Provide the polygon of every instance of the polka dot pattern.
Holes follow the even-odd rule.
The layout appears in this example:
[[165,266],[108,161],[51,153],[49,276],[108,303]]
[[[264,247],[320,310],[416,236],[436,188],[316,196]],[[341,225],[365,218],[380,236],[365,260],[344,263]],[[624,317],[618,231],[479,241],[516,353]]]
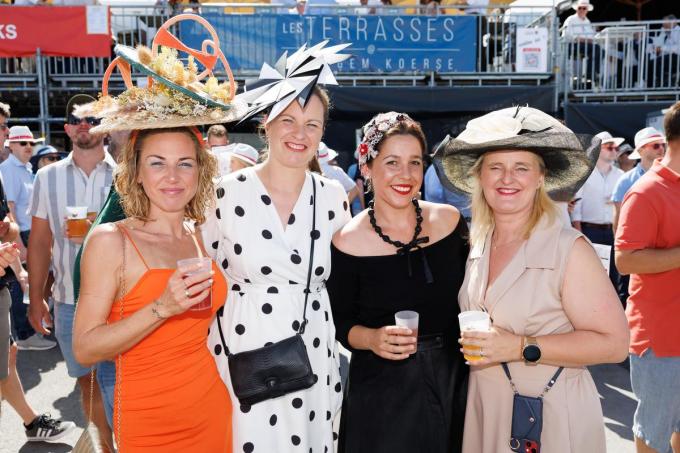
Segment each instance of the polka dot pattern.
[[[306,182],[293,211],[285,217],[283,230],[271,196],[263,190],[261,182],[253,169],[244,169],[232,178],[226,178],[216,190],[217,202],[215,214],[219,208],[221,218],[206,240],[217,254],[216,261],[226,270],[230,289],[225,307],[217,311],[221,329],[214,322],[209,333],[208,346],[224,379],[228,366],[227,353],[236,353],[272,344],[299,330],[302,320],[303,291],[307,277],[310,239],[317,240],[312,268],[312,285],[320,285],[330,265],[330,239],[335,228],[350,218],[343,208],[344,192],[337,184],[321,184],[321,178],[317,178],[317,199],[316,226],[312,228],[311,205],[314,201],[310,183]],[[316,380],[327,381],[327,386],[321,382],[304,391],[265,401],[252,406],[235,405],[232,416],[239,429],[234,431],[234,451],[250,453],[287,451],[316,453],[332,451],[332,416],[341,400],[337,357],[330,318],[328,296],[325,291],[311,294],[307,306],[308,323],[303,337]],[[223,336],[231,352],[222,343],[219,335]]]

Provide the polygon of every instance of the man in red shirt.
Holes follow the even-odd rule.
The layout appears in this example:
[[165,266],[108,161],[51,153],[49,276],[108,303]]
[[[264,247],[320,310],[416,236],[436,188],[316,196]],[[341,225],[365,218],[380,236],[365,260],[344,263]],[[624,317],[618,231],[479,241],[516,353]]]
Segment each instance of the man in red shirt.
[[623,201],[616,237],[616,264],[621,274],[630,274],[630,295],[626,312],[631,330],[630,359],[631,385],[638,400],[633,429],[638,453],[657,452],[661,453],[680,452],[680,102],[671,107],[664,118],[664,127],[669,149],[662,159],[655,161],[651,169],[629,190]]

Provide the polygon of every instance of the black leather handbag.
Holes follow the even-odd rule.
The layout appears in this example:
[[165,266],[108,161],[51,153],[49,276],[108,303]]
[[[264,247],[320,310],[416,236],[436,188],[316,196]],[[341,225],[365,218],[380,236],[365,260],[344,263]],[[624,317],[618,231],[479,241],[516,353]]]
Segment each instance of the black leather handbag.
[[[311,387],[317,382],[318,378],[313,372],[302,336],[308,321],[306,317],[306,309],[310,292],[311,275],[313,267],[314,245],[316,238],[312,235],[311,240],[309,266],[307,277],[303,315],[303,320],[296,334],[275,343],[256,349],[228,355],[228,363],[233,389],[241,405],[253,405],[260,402]],[[312,179],[313,199],[312,233],[316,231],[316,185],[314,176],[310,175]],[[222,333],[221,325],[218,318],[218,326],[223,345],[224,351],[228,351]]]
[[509,380],[514,394],[510,446],[511,450],[515,452],[528,453],[540,453],[542,428],[543,424],[542,414],[543,404],[543,397],[552,387],[563,370],[561,366],[548,383],[539,397],[530,397],[519,394],[513,381],[506,363],[502,363],[503,370]]

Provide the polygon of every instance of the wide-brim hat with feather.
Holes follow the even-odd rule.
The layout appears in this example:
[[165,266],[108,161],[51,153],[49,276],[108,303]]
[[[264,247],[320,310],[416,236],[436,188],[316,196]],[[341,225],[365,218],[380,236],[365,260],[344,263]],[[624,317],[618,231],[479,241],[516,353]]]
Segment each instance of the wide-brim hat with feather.
[[[192,14],[181,14],[168,20],[159,28],[150,48],[140,46],[136,49],[118,44],[114,49],[117,56],[105,71],[102,87],[102,95],[97,101],[77,107],[73,114],[79,117],[95,116],[102,119],[101,124],[91,129],[91,133],[103,133],[120,130],[134,130],[178,127],[225,123],[240,119],[246,111],[246,104],[235,100],[236,84],[226,58],[220,49],[219,39],[213,27],[200,16]],[[189,48],[169,31],[169,27],[185,20],[193,20],[204,26],[212,38],[203,41],[201,50]],[[109,78],[116,67],[120,72],[126,87],[125,91],[115,97],[108,95]],[[134,86],[131,75],[133,68],[147,76],[145,86]],[[213,72],[218,62],[222,63],[228,80],[220,83]],[[185,64],[180,55],[187,55]],[[199,64],[203,68],[199,74]]]
[[601,141],[597,138],[587,135],[577,135],[553,117],[539,110],[529,107],[513,107],[492,112],[468,122],[464,131],[456,138],[446,137],[435,152],[434,159],[442,183],[450,189],[471,194],[474,186],[474,177],[471,173],[471,169],[480,156],[493,151],[529,151],[541,156],[546,166],[545,188],[556,201],[567,201],[581,187],[593,170],[598,159]]
[[273,67],[266,63],[262,66],[258,79],[246,80],[244,92],[236,96],[236,101],[242,101],[247,103],[249,107],[247,113],[243,116],[242,121],[263,112],[267,113],[267,123],[271,122],[296,99],[303,109],[311,97],[315,85],[334,85],[338,84],[329,65],[341,62],[350,57],[350,54],[338,54],[351,44],[343,44],[327,47],[328,41],[323,41],[311,47],[304,45],[289,56],[287,52],[282,55]]

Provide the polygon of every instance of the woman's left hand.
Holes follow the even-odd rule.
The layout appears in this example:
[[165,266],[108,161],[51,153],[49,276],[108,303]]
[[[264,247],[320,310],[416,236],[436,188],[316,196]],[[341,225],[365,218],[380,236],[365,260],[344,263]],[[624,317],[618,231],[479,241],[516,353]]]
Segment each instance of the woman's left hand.
[[469,357],[477,357],[473,360],[468,360],[467,363],[472,366],[479,366],[504,362],[516,361],[521,359],[521,345],[522,337],[511,333],[498,327],[492,326],[489,332],[471,331],[464,331],[460,333],[462,338],[458,340],[462,347],[460,351]]

